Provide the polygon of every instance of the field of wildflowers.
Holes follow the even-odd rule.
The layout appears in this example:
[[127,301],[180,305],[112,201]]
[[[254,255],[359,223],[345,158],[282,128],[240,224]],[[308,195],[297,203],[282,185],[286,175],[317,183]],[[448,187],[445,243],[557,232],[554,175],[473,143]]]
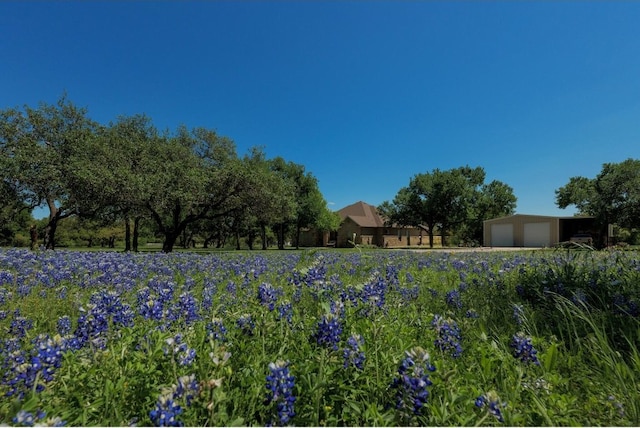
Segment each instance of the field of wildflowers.
[[141,254],[58,251],[45,253],[5,248],[0,257],[0,425],[130,426],[338,425],[345,426],[593,425],[640,426],[640,260],[637,252],[574,252],[570,251],[487,253],[340,252],[334,251],[195,254]]

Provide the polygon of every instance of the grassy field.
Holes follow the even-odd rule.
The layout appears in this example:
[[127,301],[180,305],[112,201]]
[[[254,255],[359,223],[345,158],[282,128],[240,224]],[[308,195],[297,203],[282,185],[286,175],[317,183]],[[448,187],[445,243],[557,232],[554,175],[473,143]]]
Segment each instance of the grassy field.
[[0,249],[0,350],[1,378],[0,423],[14,425],[108,426],[353,425],[363,426],[452,425],[640,425],[640,305],[640,261],[636,251],[431,252],[338,250],[128,254],[112,251],[74,251],[36,252]]

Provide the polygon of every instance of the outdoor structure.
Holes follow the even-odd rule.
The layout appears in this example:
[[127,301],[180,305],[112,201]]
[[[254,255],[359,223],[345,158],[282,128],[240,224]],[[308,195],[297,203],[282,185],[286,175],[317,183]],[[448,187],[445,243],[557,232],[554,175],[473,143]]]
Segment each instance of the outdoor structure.
[[[387,248],[392,248],[412,246],[428,246],[429,242],[427,232],[420,228],[411,227],[385,226],[384,219],[379,215],[375,206],[360,201],[338,210],[342,221],[339,229],[334,232],[320,232],[313,230],[303,230],[300,239],[300,246],[305,247],[324,246],[347,247],[353,247],[353,243],[360,245],[370,245]],[[441,246],[441,236],[434,236],[434,245]]]
[[[329,241],[334,242],[337,247],[352,247],[352,242],[361,245],[373,245],[386,248],[424,245],[428,245],[428,236],[422,228],[413,227],[385,226],[385,221],[378,213],[375,206],[360,201],[343,208],[337,211],[343,221],[338,231],[329,234]],[[434,237],[434,244],[440,244],[439,237]]]
[[591,235],[594,242],[598,242],[600,237],[598,229],[594,224],[594,217],[562,217],[516,214],[510,216],[483,221],[483,245],[489,247],[549,247],[561,242],[569,241],[577,235]]

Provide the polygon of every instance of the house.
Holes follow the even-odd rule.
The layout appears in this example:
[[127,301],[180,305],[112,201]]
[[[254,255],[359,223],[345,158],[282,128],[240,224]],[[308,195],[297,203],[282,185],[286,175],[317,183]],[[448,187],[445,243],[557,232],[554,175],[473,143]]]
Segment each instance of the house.
[[595,226],[593,217],[562,217],[517,214],[509,216],[483,221],[483,245],[493,247],[548,247],[563,242],[569,241],[578,236],[591,236],[594,242],[599,242],[600,236],[599,229]]
[[423,229],[415,227],[386,226],[384,220],[377,211],[375,206],[360,201],[338,210],[342,222],[338,230],[329,234],[329,241],[334,243],[338,247],[353,247],[352,242],[359,245],[372,245],[380,247],[399,247],[423,245],[428,245],[428,236]]

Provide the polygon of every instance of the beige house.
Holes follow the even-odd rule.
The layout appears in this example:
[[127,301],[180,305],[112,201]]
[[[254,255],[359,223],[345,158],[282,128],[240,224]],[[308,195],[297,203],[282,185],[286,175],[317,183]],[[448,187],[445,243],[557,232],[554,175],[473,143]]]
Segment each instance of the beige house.
[[[380,247],[398,247],[428,245],[428,236],[422,228],[413,227],[385,226],[384,220],[377,211],[375,206],[360,201],[343,208],[337,211],[343,221],[338,231],[329,234],[329,242],[334,243],[338,247],[352,247],[352,242],[361,245],[372,245]],[[439,237],[434,237],[434,244],[440,244]]]
[[561,217],[517,214],[510,216],[483,221],[483,245],[489,247],[549,247],[561,242],[570,241],[573,237],[581,235],[591,235],[595,243],[599,237],[598,231],[594,224],[594,217]]

